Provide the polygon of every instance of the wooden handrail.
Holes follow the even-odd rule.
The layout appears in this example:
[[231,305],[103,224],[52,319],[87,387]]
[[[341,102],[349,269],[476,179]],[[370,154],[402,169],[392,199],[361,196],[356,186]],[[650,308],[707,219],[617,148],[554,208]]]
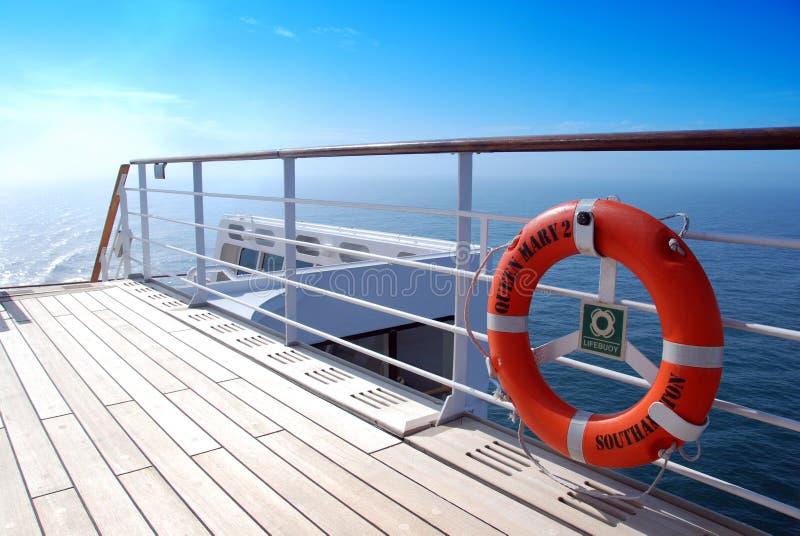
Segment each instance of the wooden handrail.
[[131,160],[131,164],[142,164],[250,160],[349,156],[419,154],[470,152],[545,152],[568,151],[670,151],[735,150],[777,150],[800,149],[800,127],[769,128],[613,133],[474,138],[382,143],[275,150],[256,152],[153,158]]
[[119,196],[120,185],[125,183],[130,166],[129,164],[122,164],[119,169],[106,218],[97,253],[90,281],[95,282],[99,281],[103,251],[109,244],[120,201]]

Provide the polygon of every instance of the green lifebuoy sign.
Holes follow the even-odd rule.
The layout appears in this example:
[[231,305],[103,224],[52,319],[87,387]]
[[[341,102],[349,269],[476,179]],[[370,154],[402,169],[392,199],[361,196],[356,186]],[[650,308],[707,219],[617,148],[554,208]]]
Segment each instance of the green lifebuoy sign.
[[579,348],[583,351],[620,361],[624,361],[626,335],[627,313],[627,307],[597,302],[589,302],[583,301],[581,309],[580,336]]

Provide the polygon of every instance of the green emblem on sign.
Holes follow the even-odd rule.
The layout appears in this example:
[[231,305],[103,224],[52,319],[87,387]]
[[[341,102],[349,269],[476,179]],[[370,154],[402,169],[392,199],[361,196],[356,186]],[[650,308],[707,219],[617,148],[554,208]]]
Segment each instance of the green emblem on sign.
[[581,350],[608,358],[623,361],[624,357],[626,336],[627,308],[620,306],[596,302],[582,302],[581,315],[580,341],[579,346]]

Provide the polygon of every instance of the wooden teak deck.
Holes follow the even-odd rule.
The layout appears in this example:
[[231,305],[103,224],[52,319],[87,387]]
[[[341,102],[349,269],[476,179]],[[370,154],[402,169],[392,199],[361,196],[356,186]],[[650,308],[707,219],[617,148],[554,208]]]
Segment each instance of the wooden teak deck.
[[[37,287],[0,293],[0,534],[176,533],[195,534],[364,534],[623,533],[716,534],[746,531],[746,527],[662,495],[631,503],[577,497],[543,475],[523,457],[511,434],[470,417],[446,426],[432,427],[437,404],[304,347],[287,348],[268,334],[204,308],[189,309],[181,301],[140,283],[126,282]],[[616,493],[631,493],[634,489],[612,477],[534,448],[553,471],[590,486]]]

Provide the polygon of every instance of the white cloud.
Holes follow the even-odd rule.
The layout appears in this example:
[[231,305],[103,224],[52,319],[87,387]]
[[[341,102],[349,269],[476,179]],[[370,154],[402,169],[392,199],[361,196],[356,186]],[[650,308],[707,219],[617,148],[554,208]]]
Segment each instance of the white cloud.
[[108,99],[128,101],[158,103],[181,103],[185,101],[175,94],[153,91],[147,91],[132,89],[112,89],[97,87],[93,88],[57,88],[51,89],[35,90],[34,93],[39,95],[60,97],[82,99]]
[[352,28],[348,27],[317,27],[312,30],[313,33],[320,34],[327,34],[346,35],[353,36],[360,35],[360,32]]
[[258,26],[259,24],[258,20],[252,17],[246,16],[242,16],[239,20],[245,24],[252,26]]
[[380,42],[362,34],[362,32],[351,27],[327,26],[329,27],[316,27],[311,30],[312,33],[322,36],[326,36],[330,39],[335,39],[339,47],[347,49],[352,49],[356,47],[360,44],[365,43],[373,47],[378,47]]
[[273,29],[275,35],[288,38],[293,39],[296,37],[294,32],[280,26],[275,26]]

